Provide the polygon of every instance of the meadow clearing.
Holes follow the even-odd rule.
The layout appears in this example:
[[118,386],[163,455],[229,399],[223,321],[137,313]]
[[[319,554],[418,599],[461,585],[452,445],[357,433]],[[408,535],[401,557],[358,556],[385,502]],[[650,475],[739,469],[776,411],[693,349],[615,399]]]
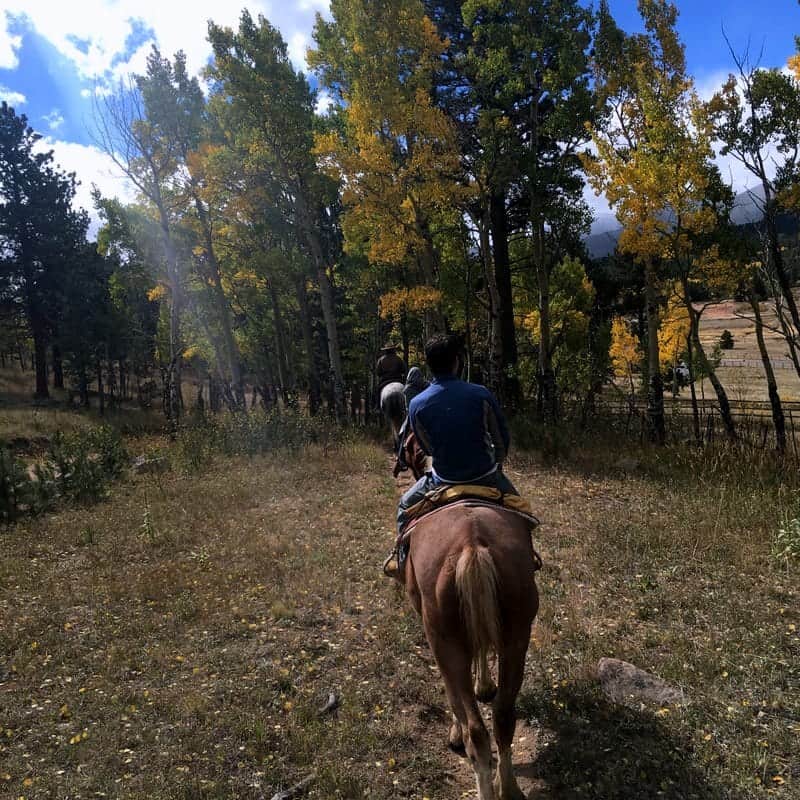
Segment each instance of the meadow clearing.
[[[380,562],[390,546],[395,501],[404,481],[393,480],[386,446],[364,432],[352,431],[331,441],[246,458],[204,450],[202,434],[172,443],[151,433],[127,440],[130,453],[166,456],[161,470],[124,477],[102,503],[64,508],[3,528],[0,536],[0,794],[16,798],[266,798],[313,775],[301,794],[310,798],[455,798],[475,796],[471,768],[446,748],[448,711],[438,675],[417,619],[394,584],[380,576]],[[747,464],[732,451],[633,448],[617,439],[565,437],[543,448],[517,449],[507,470],[543,521],[534,538],[546,564],[537,577],[543,599],[530,647],[515,746],[515,765],[528,798],[720,798],[800,797],[800,604],[795,563],[774,556],[775,535],[785,517],[799,514],[797,470],[781,471],[768,461]],[[686,707],[626,707],[606,701],[593,674],[603,655],[626,659],[686,691]],[[339,708],[322,712],[333,693]]]

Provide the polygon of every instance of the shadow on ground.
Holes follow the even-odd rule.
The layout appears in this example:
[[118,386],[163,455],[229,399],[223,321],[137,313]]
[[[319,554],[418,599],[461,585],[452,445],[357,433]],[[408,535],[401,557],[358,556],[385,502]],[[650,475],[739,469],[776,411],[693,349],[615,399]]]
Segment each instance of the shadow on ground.
[[713,784],[706,773],[693,762],[691,744],[678,738],[652,711],[636,711],[607,702],[592,688],[569,687],[557,693],[527,692],[519,696],[519,715],[540,731],[536,755],[532,761],[515,765],[517,775],[528,779],[541,788],[530,793],[528,800],[583,798],[601,798],[605,800],[641,800],[645,798],[662,798],[666,800],[723,800],[732,797],[730,788]]

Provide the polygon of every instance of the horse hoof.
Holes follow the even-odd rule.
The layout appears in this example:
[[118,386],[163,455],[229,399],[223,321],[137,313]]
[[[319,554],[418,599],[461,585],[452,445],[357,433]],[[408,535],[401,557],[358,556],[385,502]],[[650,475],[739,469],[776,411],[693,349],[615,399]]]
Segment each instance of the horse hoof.
[[497,685],[489,685],[491,686],[476,688],[476,699],[480,702],[486,704],[491,703],[494,699],[497,693]]
[[453,752],[463,758],[466,757],[466,749],[463,741],[459,742],[448,741],[448,748]]
[[463,732],[461,726],[455,721],[450,728],[448,738],[448,748],[462,757],[466,757],[466,751],[463,736]]

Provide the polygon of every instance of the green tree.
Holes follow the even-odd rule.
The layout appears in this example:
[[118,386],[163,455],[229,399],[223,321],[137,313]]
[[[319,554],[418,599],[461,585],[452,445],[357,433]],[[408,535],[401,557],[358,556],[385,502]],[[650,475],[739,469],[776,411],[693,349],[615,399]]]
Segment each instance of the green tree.
[[314,264],[326,329],[331,380],[337,417],[343,418],[345,413],[343,375],[332,272],[340,255],[336,223],[338,200],[334,186],[319,173],[312,153],[315,97],[302,73],[296,73],[288,57],[286,45],[279,32],[262,16],[256,21],[244,10],[237,31],[209,23],[209,37],[214,53],[214,61],[208,69],[213,91],[240,123],[249,148],[260,155],[262,165],[269,170],[269,180],[280,188],[292,215],[289,221],[297,233],[297,239]]
[[25,115],[18,116],[4,101],[0,107],[0,296],[23,308],[34,346],[37,397],[48,397],[46,351],[62,310],[58,302],[59,283],[85,238],[88,222],[86,214],[72,209],[76,183],[74,175],[61,172],[53,163],[52,152],[36,152],[36,144],[40,138],[28,125]]
[[163,57],[154,45],[147,59],[146,73],[135,78],[149,123],[160,130],[165,140],[171,142],[174,150],[174,175],[172,182],[182,213],[181,225],[192,231],[196,237],[189,262],[202,290],[200,299],[205,305],[202,316],[208,330],[222,384],[225,389],[229,405],[240,410],[244,408],[244,391],[240,353],[234,334],[230,304],[223,287],[223,279],[213,237],[216,209],[208,201],[210,196],[206,189],[205,154],[209,147],[213,132],[202,91],[197,79],[187,75],[185,55],[181,52],[176,53],[173,63]]
[[[331,173],[341,181],[346,212],[343,227],[349,250],[365,253],[372,264],[392,266],[394,274],[412,267],[414,282],[435,290],[439,288],[441,261],[436,232],[446,224],[467,193],[459,178],[460,166],[453,126],[447,116],[433,104],[433,87],[440,58],[445,46],[419,0],[383,0],[375,3],[362,0],[332,0],[330,22],[318,17],[315,32],[318,49],[309,53],[310,64],[315,67],[329,90],[343,102],[339,112],[341,124],[318,136],[316,149]],[[427,292],[426,326],[428,334],[444,328],[439,291]]]
[[537,379],[540,416],[547,420],[558,417],[556,383],[552,360],[551,273],[565,256],[578,251],[579,240],[591,217],[582,199],[583,181],[578,151],[588,138],[584,122],[593,117],[593,99],[590,87],[589,49],[594,22],[592,13],[573,0],[529,3],[518,0],[468,0],[463,5],[463,19],[471,34],[465,57],[465,71],[473,94],[476,144],[469,155],[474,169],[483,172],[488,190],[489,213],[495,245],[495,265],[504,343],[512,351],[502,359],[509,366],[514,353],[509,327],[510,270],[503,245],[505,206],[510,205],[522,232],[530,236],[529,265],[536,278],[540,348]]

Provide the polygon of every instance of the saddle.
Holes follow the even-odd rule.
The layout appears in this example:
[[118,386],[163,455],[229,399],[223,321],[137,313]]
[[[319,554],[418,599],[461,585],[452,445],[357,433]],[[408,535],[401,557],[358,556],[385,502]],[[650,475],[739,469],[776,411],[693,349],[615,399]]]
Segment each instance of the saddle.
[[466,484],[456,485],[443,485],[426,493],[423,499],[406,510],[406,517],[408,521],[404,533],[410,531],[422,517],[440,508],[462,500],[471,500],[484,501],[480,505],[499,506],[516,513],[526,518],[533,528],[539,525],[539,521],[533,514],[529,502],[517,494],[504,494],[500,489],[489,486]]
[[[533,513],[527,500],[516,494],[505,494],[495,487],[465,484],[441,486],[427,493],[422,500],[406,510],[408,521],[402,532],[398,535],[395,550],[398,566],[401,568],[409,549],[411,534],[421,519],[456,504],[468,507],[501,507],[506,511],[517,515],[526,520],[530,527],[531,533],[540,523]],[[541,569],[543,562],[537,551],[533,550],[535,564],[534,571]]]

